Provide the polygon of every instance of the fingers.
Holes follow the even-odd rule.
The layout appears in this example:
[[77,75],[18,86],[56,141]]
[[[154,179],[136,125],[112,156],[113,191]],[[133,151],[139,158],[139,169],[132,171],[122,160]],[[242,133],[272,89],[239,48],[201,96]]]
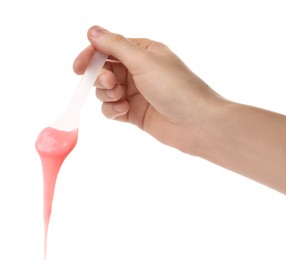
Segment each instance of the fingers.
[[103,102],[107,102],[116,101],[125,97],[125,87],[124,82],[118,82],[116,78],[114,73],[106,69],[102,69],[101,73],[97,79],[95,84],[96,88],[96,95],[99,100]]
[[124,121],[124,116],[128,112],[129,108],[129,104],[125,99],[126,86],[118,83],[114,73],[106,69],[103,69],[97,80],[95,84],[96,88],[96,96],[99,100],[103,102],[102,107],[102,111],[104,115],[108,118],[113,119],[118,119],[120,116],[120,120]]
[[119,100],[123,98],[124,98],[125,92],[124,86],[117,84],[112,88],[108,89],[96,88],[96,96],[100,101],[105,102],[110,102]]
[[103,68],[100,73],[95,83],[95,86],[99,89],[111,89],[116,86],[117,81],[116,77],[114,73],[107,69]]
[[114,57],[123,63],[128,69],[131,73],[135,72],[139,69],[138,60],[142,61],[146,60],[146,54],[144,48],[140,47],[134,42],[126,38],[121,35],[112,33],[98,26],[93,26],[88,32],[88,38],[94,48],[106,54],[110,55]]
[[[94,26],[88,30],[88,38],[91,43],[91,45],[81,52],[78,56],[74,62],[73,67],[75,73],[79,74],[83,74],[95,50],[97,50],[109,55],[111,57],[121,63],[133,74],[140,73],[141,69],[147,64],[150,57],[146,51],[147,49],[150,50],[155,48],[159,43],[157,43],[148,39],[141,39],[137,38],[127,39],[121,35],[110,32],[98,26]],[[140,60],[142,62],[137,62]]]
[[73,64],[73,69],[75,73],[80,75],[84,73],[89,62],[94,52],[94,48],[91,46],[89,46],[85,49],[78,55]]
[[127,121],[127,114],[129,110],[129,104],[125,99],[114,102],[106,102],[102,104],[102,112],[107,118],[112,119],[118,119],[121,121]]
[[112,33],[95,25],[88,32],[88,38],[92,45],[88,47],[80,53],[74,62],[73,67],[76,74],[83,74],[95,50],[96,51],[100,51],[114,58],[118,62],[107,62],[104,69],[101,71],[100,75],[96,81],[96,95],[99,100],[103,102],[102,109],[103,114],[107,117],[124,121],[128,119],[129,103],[125,98],[126,94],[127,72],[128,70],[132,75],[141,74],[147,64],[149,64],[146,50],[149,46],[149,40],[145,39],[141,41],[136,39],[130,40],[120,35]]

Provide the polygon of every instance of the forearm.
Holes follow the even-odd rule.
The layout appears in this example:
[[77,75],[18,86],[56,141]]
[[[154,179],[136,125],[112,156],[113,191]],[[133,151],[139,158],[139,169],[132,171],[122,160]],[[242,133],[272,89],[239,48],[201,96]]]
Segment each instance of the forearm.
[[214,163],[238,173],[286,194],[286,116],[249,106],[228,102],[222,106],[208,122],[202,131],[201,140],[197,153],[197,155]]

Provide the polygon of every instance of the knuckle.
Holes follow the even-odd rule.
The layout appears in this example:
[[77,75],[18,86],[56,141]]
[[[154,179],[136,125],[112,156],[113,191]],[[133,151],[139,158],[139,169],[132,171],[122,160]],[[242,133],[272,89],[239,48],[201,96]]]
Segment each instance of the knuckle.
[[124,42],[125,38],[123,35],[119,34],[115,34],[113,40],[115,43],[119,44],[123,42]]

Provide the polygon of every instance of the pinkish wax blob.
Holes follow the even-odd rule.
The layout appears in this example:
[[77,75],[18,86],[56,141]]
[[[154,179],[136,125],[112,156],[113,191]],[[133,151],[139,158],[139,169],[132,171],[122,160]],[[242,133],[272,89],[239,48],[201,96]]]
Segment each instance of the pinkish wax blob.
[[43,130],[39,135],[36,141],[36,149],[39,154],[41,159],[43,172],[44,192],[44,224],[45,238],[44,240],[45,260],[46,258],[47,236],[50,217],[51,215],[53,199],[57,176],[61,166],[68,154],[72,151],[76,144],[78,136],[78,129],[68,132],[59,130],[48,127]]

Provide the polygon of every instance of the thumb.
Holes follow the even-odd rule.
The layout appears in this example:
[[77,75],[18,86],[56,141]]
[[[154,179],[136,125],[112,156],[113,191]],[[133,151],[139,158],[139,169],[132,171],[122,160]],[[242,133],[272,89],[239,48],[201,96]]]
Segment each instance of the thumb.
[[126,68],[132,73],[137,70],[138,62],[140,60],[144,60],[144,56],[146,56],[146,52],[144,52],[144,49],[140,47],[133,42],[121,35],[110,32],[98,26],[94,26],[89,29],[88,34],[88,38],[94,48],[106,54],[114,57],[123,63]]

